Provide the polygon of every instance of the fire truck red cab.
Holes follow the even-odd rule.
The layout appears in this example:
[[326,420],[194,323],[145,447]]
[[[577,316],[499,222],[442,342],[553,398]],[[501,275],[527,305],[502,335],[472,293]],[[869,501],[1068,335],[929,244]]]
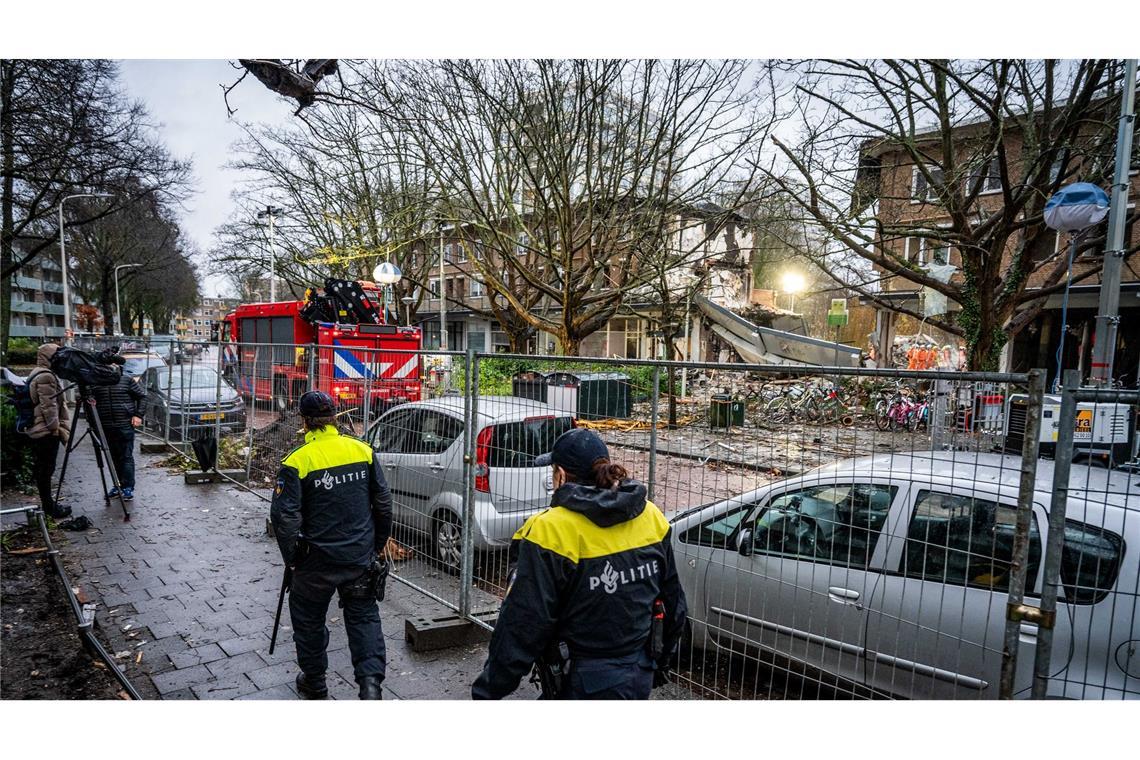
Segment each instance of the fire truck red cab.
[[423,346],[420,329],[376,323],[350,323],[311,321],[301,316],[307,301],[242,304],[225,317],[222,327],[223,360],[226,374],[244,396],[259,401],[273,402],[282,408],[292,405],[309,388],[325,391],[340,404],[362,407],[367,401],[375,412],[396,403],[419,400],[421,396],[421,359],[416,352]]

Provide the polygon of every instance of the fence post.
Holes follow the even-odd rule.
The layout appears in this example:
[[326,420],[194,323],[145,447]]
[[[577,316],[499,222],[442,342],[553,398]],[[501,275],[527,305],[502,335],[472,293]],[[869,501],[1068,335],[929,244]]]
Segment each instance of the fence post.
[[1054,457],[1054,476],[1046,546],[1044,557],[1044,574],[1040,608],[1041,620],[1039,624],[1034,666],[1034,677],[1031,695],[1033,699],[1044,699],[1048,685],[1059,579],[1071,466],[1073,455],[1076,412],[1075,391],[1080,387],[1080,373],[1076,370],[1065,370],[1063,377],[1062,398],[1057,442]]
[[308,386],[307,390],[316,390],[316,365],[318,361],[317,350],[317,344],[313,343],[308,345]]
[[463,514],[461,541],[460,584],[459,612],[462,617],[469,617],[471,613],[471,589],[473,581],[474,546],[472,530],[475,498],[474,483],[475,451],[477,439],[479,373],[478,362],[474,349],[468,347],[466,351],[465,373],[464,426],[464,452],[463,467],[464,481]]
[[651,500],[655,497],[655,482],[657,458],[657,429],[659,418],[659,403],[660,391],[659,386],[660,382],[661,368],[659,364],[655,364],[653,369],[651,399],[651,424],[649,446],[647,497]]
[[1022,446],[1017,518],[1012,553],[1010,579],[999,691],[999,699],[1012,699],[1017,667],[1021,619],[1021,607],[1024,602],[1028,568],[1028,552],[1032,519],[1045,381],[1044,370],[1033,369],[1028,372],[1028,400]]
[[368,349],[365,354],[372,360],[366,363],[366,370],[364,374],[364,384],[362,416],[362,427],[361,438],[366,438],[367,436],[370,421],[372,401],[372,377],[374,368],[379,366],[383,356],[378,356],[379,349]]
[[170,445],[170,429],[171,407],[173,403],[172,394],[172,378],[173,364],[168,362],[168,375],[166,388],[165,421],[163,435],[164,444]]
[[222,351],[219,344],[216,360],[216,385],[214,419],[214,437],[215,445],[214,472],[218,473],[221,469],[219,465],[221,454],[221,433],[222,405],[221,395],[222,381],[222,373],[224,368]]

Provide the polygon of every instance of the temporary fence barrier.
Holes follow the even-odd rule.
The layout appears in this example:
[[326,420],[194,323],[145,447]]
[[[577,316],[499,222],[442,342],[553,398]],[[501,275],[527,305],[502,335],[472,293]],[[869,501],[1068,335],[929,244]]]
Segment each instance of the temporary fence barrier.
[[[244,469],[246,487],[268,500],[281,459],[304,440],[296,402],[303,391],[318,387],[335,397],[340,430],[364,439],[376,451],[394,496],[393,576],[479,625],[490,627],[508,584],[510,540],[528,517],[550,506],[555,490],[551,469],[533,465],[572,426],[593,428],[671,522],[677,570],[688,599],[689,617],[672,685],[658,694],[675,698],[907,697],[960,699],[1039,696],[1133,697],[1140,691],[1136,566],[1122,559],[1140,509],[1136,476],[1122,471],[1120,454],[1103,473],[1071,459],[1082,454],[1078,402],[1108,398],[1066,385],[1055,411],[1039,371],[1022,374],[882,370],[370,349],[283,344],[213,344],[205,352],[179,352],[182,361],[147,370],[149,392],[167,401],[148,403],[147,428],[173,445],[204,435],[218,441],[219,469]],[[215,385],[201,407],[188,377]],[[1038,458],[1056,420],[1055,461]],[[1113,402],[1134,410],[1137,393],[1114,391]]]

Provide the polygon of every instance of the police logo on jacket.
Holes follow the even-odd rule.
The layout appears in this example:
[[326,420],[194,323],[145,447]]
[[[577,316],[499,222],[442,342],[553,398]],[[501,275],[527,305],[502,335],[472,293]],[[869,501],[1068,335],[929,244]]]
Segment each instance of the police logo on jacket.
[[628,656],[644,651],[649,638],[654,600],[663,599],[667,611],[665,650],[670,656],[682,630],[686,609],[669,541],[671,528],[661,511],[646,499],[646,486],[628,479],[615,488],[602,489],[569,481],[553,494],[552,507],[530,518],[516,534],[512,551],[517,551],[517,573],[501,607],[486,666],[471,690],[474,698],[500,698],[512,692],[551,641],[566,642],[572,662]]

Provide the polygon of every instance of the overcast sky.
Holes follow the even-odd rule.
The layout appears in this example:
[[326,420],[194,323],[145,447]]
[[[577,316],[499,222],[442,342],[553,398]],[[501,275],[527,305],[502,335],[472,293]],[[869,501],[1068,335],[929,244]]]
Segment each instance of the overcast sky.
[[229,218],[233,207],[230,196],[238,174],[223,167],[229,159],[231,144],[241,136],[236,120],[279,123],[290,120],[294,106],[279,98],[250,77],[230,94],[230,105],[238,110],[234,117],[228,117],[219,84],[233,82],[237,76],[226,60],[128,60],[121,63],[122,81],[130,96],[145,102],[154,122],[159,123],[164,142],[176,156],[193,160],[198,193],[188,201],[182,214],[184,227],[201,252],[197,260],[202,278],[202,296],[226,295],[230,289],[224,278],[212,275],[206,254],[212,244],[213,230]]

